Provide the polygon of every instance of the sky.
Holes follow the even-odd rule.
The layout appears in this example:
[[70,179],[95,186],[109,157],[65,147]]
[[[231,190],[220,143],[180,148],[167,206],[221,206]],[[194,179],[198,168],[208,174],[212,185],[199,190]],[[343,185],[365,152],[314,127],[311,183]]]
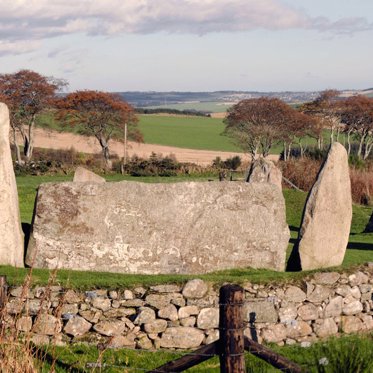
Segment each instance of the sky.
[[364,89],[373,87],[373,0],[73,0],[0,0],[0,73],[11,73],[23,69],[31,69],[43,75],[66,79],[69,83],[68,90],[91,89],[111,92],[126,91],[205,91],[228,90],[261,91],[308,91],[328,89]]

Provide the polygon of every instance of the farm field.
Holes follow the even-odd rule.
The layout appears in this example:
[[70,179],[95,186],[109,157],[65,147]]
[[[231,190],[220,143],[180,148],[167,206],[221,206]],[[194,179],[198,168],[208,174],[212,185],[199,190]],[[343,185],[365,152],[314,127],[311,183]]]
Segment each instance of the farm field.
[[[145,144],[151,144],[181,148],[212,151],[237,152],[243,152],[228,136],[222,135],[225,127],[222,118],[214,118],[190,116],[160,115],[145,114],[139,116],[139,127],[143,134]],[[79,134],[80,131],[79,126],[75,127],[68,126],[63,128],[54,118],[50,113],[42,116],[38,119],[37,126],[46,129],[51,129],[55,131],[68,132]],[[316,140],[310,137],[306,137],[301,141],[304,147],[316,145]],[[271,150],[271,154],[280,154],[283,149],[282,144],[277,144]],[[324,143],[329,144],[330,131],[324,130]],[[344,143],[346,141],[345,137],[342,133],[340,136],[340,142]]]
[[224,130],[224,125],[222,119],[203,117],[187,117],[152,115],[140,115],[139,127],[143,134],[145,143],[149,143],[172,146],[183,148],[188,148],[206,150],[214,150],[240,152],[242,150],[233,143],[232,139],[222,134]]
[[[68,271],[59,270],[58,275],[58,281],[63,284],[68,282],[70,286],[78,288],[130,286],[141,284],[165,283],[170,281],[182,282],[194,276],[178,275],[127,275],[90,272]],[[354,204],[350,240],[343,265],[340,269],[373,261],[373,234],[362,233],[373,209]],[[226,281],[240,283],[248,281],[266,282],[284,280],[296,280],[308,274],[307,272],[289,273],[250,269],[233,269],[200,276],[201,278],[219,283]],[[30,225],[32,215],[37,186],[43,182],[57,182],[71,180],[72,176],[45,176],[41,177],[35,176],[23,176],[17,178],[22,223]],[[285,189],[284,193],[287,210],[287,219],[291,232],[291,238],[288,249],[289,256],[298,232],[303,208],[306,197],[306,193]],[[139,178],[116,175],[107,177],[107,181],[132,180],[146,182],[168,182],[194,180],[206,181],[207,177],[200,178],[182,177],[159,178],[149,177]],[[12,267],[0,267],[1,273],[9,276],[9,282],[13,284],[22,283],[27,270],[10,268]],[[44,284],[48,281],[49,271],[33,269],[33,275],[34,283]]]

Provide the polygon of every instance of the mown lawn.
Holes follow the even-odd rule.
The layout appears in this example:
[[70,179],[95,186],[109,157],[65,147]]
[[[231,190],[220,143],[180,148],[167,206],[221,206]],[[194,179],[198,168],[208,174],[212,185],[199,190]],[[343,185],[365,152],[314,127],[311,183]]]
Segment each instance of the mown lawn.
[[[128,275],[93,272],[85,272],[66,270],[59,270],[57,276],[57,283],[81,289],[87,289],[97,287],[113,288],[130,287],[159,283],[176,282],[181,283],[196,276],[186,275]],[[350,240],[343,265],[339,270],[373,260],[373,234],[362,233],[369,219],[372,209],[354,204]],[[289,273],[265,270],[245,269],[233,269],[198,276],[206,280],[221,283],[226,281],[240,283],[247,281],[262,283],[274,281],[291,281],[299,279],[310,273],[308,272]],[[22,223],[31,224],[33,209],[37,186],[43,182],[57,182],[71,180],[72,176],[25,176],[17,178]],[[302,212],[306,197],[306,193],[285,189],[284,193],[287,209],[287,219],[291,232],[291,238],[288,249],[289,256],[298,233]],[[172,177],[168,178],[152,177],[138,178],[115,175],[106,177],[108,181],[115,181],[125,179],[146,182],[168,182],[192,180],[206,181],[208,177]],[[0,274],[6,274],[11,284],[21,284],[28,269],[15,269],[10,267],[2,266],[0,270]],[[48,270],[33,269],[33,284],[46,284],[50,274]]]
[[[56,372],[98,372],[113,373],[139,371],[146,371],[158,367],[167,362],[183,356],[184,352],[159,350],[159,351],[130,350],[122,349],[104,351],[100,356],[97,347],[82,345],[74,345],[66,347],[49,347],[46,354],[50,363],[45,363],[42,372],[50,372],[51,361],[55,360],[55,366]],[[306,372],[331,373],[373,373],[372,335],[364,336],[346,336],[338,339],[332,338],[325,342],[316,343],[306,348],[297,345],[281,347],[277,346],[269,346],[274,350],[301,366]],[[274,373],[280,371],[252,355],[246,352],[245,357],[246,371],[258,373]],[[215,357],[187,371],[192,373],[203,372],[219,373],[219,359]]]

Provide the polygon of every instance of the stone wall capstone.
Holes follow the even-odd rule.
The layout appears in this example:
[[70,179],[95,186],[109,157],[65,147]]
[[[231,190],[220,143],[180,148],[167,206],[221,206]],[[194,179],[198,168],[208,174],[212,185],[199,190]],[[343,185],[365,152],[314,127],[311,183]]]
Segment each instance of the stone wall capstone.
[[10,127],[8,107],[4,104],[0,102],[0,238],[0,265],[11,265],[17,267],[24,267],[24,245],[23,234],[21,226],[20,217],[17,188],[11,155],[9,136]]
[[[218,297],[219,289],[215,284],[196,279],[188,282],[182,286],[175,284],[119,289],[94,289],[87,291],[64,289],[60,286],[44,287],[36,287],[25,293],[21,286],[9,288],[9,300],[6,306],[7,316],[4,320],[7,328],[16,328],[22,336],[27,333],[32,341],[39,344],[52,342],[61,345],[69,343],[102,343],[113,348],[126,347],[143,349],[166,348],[188,349],[211,343],[219,338],[219,301]],[[321,339],[342,334],[373,331],[373,262],[352,272],[347,273],[325,272],[306,277],[303,281],[290,284],[256,284],[247,282],[242,285],[245,291],[244,304],[245,335],[259,342],[276,343],[280,345],[297,343],[306,345]]]
[[172,273],[203,273],[230,268],[252,267],[284,270],[289,231],[285,218],[285,203],[281,191],[273,185],[254,183],[198,183],[150,184],[124,181],[113,183],[94,184],[82,183],[54,183],[42,184],[38,189],[32,232],[25,263],[41,268],[68,268],[72,269],[145,274]]

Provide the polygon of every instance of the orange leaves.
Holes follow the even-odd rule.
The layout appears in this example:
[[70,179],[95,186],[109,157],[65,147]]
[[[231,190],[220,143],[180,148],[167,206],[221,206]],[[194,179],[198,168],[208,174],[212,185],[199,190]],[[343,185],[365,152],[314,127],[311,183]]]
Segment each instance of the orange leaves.
[[83,133],[94,136],[97,138],[104,138],[107,142],[113,137],[122,137],[125,124],[129,125],[129,136],[136,141],[142,141],[142,134],[135,128],[138,121],[133,108],[128,103],[124,101],[117,95],[98,91],[84,90],[71,93],[56,102],[57,114],[58,119],[72,126],[79,125]]

